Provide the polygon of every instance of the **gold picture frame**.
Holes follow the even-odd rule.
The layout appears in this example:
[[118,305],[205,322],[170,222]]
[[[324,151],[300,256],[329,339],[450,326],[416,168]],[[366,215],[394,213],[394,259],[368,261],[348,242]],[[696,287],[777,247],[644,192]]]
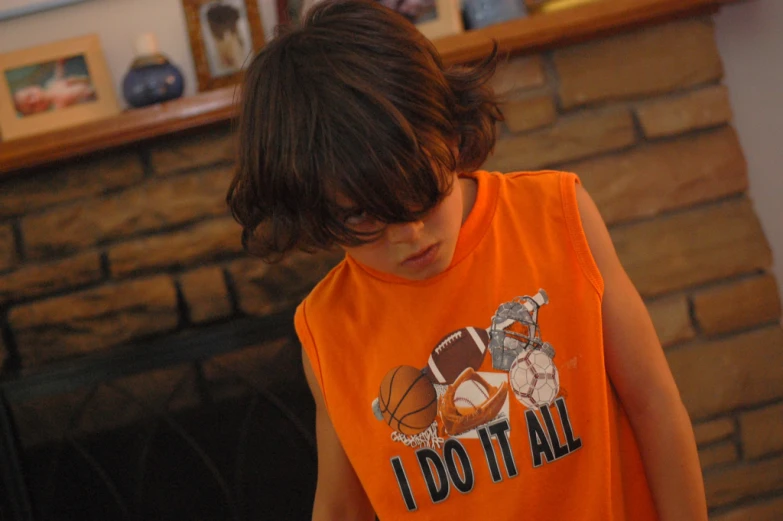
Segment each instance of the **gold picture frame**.
[[199,91],[206,91],[238,83],[249,60],[264,44],[265,40],[261,14],[256,0],[182,0],[196,73]]
[[105,60],[98,35],[93,34],[0,54],[0,133],[4,141],[30,136],[111,117],[120,113],[120,107],[115,93],[113,80]]

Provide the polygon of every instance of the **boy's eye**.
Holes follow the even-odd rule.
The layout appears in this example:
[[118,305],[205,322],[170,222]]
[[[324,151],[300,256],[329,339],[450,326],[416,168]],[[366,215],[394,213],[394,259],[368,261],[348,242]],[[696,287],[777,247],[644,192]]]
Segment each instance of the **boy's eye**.
[[344,220],[345,224],[349,226],[356,226],[361,225],[370,220],[369,216],[366,211],[359,210],[355,210],[350,212],[345,215]]
[[347,212],[343,219],[346,226],[355,232],[366,233],[373,233],[379,231],[384,225],[366,212],[361,210]]

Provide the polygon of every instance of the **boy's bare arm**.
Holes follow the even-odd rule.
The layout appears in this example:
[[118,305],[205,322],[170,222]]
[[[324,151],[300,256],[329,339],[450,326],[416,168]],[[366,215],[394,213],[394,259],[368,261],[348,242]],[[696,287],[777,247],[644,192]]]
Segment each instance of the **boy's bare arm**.
[[317,485],[312,517],[313,521],[371,521],[375,519],[374,511],[337,436],[325,407],[323,397],[306,354],[302,351],[302,357],[305,375],[316,404],[316,426],[318,465]]
[[647,477],[661,521],[707,521],[707,510],[702,476],[692,427],[651,320],[642,300],[620,263],[608,232],[595,204],[584,189],[577,185],[577,199],[584,230],[594,258],[603,277],[605,288],[602,307],[606,364],[609,377],[628,415],[639,445]]

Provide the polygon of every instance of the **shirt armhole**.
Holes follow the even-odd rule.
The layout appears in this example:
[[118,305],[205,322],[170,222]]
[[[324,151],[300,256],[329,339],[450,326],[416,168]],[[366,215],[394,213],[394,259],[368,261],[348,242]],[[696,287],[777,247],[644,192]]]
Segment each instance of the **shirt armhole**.
[[600,298],[603,298],[604,288],[603,278],[593,256],[583,228],[576,197],[576,185],[581,183],[577,175],[572,173],[562,172],[560,181],[562,205],[570,239],[582,271],[597,292]]
[[324,403],[326,403],[326,399],[321,368],[320,361],[315,343],[306,315],[306,299],[297,307],[294,318],[294,324],[297,335],[305,353],[310,363],[324,399]]

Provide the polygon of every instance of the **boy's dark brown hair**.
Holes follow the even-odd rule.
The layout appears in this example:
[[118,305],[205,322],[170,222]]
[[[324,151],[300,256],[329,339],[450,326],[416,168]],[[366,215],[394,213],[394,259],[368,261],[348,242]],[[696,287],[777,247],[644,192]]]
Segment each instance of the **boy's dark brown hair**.
[[[237,171],[226,198],[234,216],[243,227],[243,243],[250,252],[267,260],[276,260],[294,248],[309,251],[329,248],[335,244],[358,245],[376,237],[351,230],[345,223],[345,215],[358,210],[384,223],[414,221],[430,211],[450,191],[454,172],[475,171],[486,159],[495,144],[495,123],[503,118],[488,82],[495,69],[497,50],[481,63],[471,67],[445,67],[433,45],[404,17],[370,0],[325,0],[310,11],[301,27],[282,32],[253,59],[246,73],[238,125],[239,153]],[[337,193],[352,204],[347,209],[336,204]]]

